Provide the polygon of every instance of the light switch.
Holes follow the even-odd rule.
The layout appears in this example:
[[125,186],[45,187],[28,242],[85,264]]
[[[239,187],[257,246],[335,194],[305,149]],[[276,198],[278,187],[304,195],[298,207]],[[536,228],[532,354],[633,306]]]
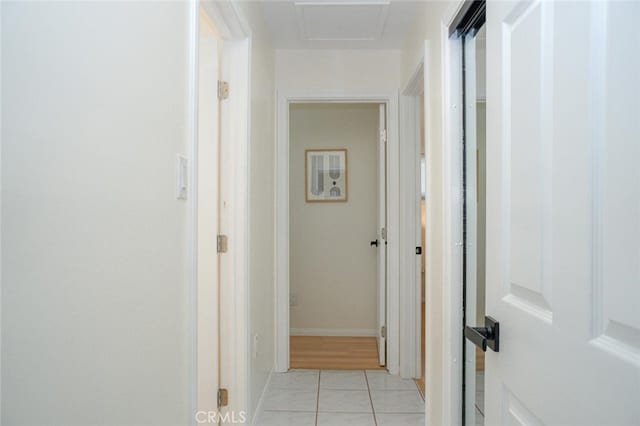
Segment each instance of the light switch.
[[185,156],[178,155],[177,160],[176,185],[176,199],[186,200],[188,192],[188,160]]

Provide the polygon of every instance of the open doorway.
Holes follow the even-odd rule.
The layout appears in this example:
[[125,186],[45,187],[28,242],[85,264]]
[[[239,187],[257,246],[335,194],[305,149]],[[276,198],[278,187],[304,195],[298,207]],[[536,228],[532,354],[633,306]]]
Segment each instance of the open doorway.
[[375,103],[296,103],[289,106],[289,146],[290,324],[290,368],[295,369],[368,370],[384,369],[386,350],[384,331],[386,308],[386,146],[383,133],[386,123],[384,105]]
[[419,171],[420,181],[420,210],[420,245],[421,249],[419,250],[420,258],[420,272],[419,276],[420,300],[420,364],[420,377],[415,380],[424,399],[425,394],[425,366],[426,358],[425,335],[426,317],[425,302],[426,290],[425,286],[426,280],[426,201],[426,170],[425,139],[426,133],[424,101],[425,103],[424,92],[419,96],[420,102],[420,167]]
[[[369,337],[375,337],[378,356],[378,366],[384,365],[390,374],[399,374],[399,264],[399,198],[398,115],[398,101],[396,93],[368,94],[342,92],[338,94],[319,91],[313,94],[307,91],[300,93],[280,91],[278,95],[277,137],[278,141],[276,176],[276,282],[276,372],[281,373],[290,371],[291,297],[290,291],[291,231],[290,221],[291,217],[290,135],[290,108],[297,104],[375,104],[377,109],[377,129],[373,141],[377,144],[379,152],[370,166],[375,169],[379,161],[384,161],[386,172],[383,179],[386,184],[377,186],[377,191],[386,191],[377,200],[387,199],[386,206],[376,205],[367,215],[377,217],[378,228],[364,233],[357,238],[364,238],[365,246],[369,254],[385,261],[376,263],[378,268],[384,266],[384,272],[377,271],[376,280],[376,301],[374,330],[368,328]],[[346,205],[352,203],[354,194],[351,179],[348,175],[345,182],[335,181],[338,187],[345,185],[346,193],[341,188],[339,194],[332,194],[333,180],[324,181],[325,197],[343,198],[349,201],[306,202],[319,195],[308,194],[306,184],[301,188],[306,205]],[[348,151],[340,153],[341,147],[331,144],[329,150],[336,156],[337,164],[346,168],[354,160]],[[313,168],[313,161],[318,155],[309,155],[309,166],[306,153],[298,161],[309,170]],[[311,176],[307,181],[310,185],[314,182]],[[332,127],[334,123],[328,123],[326,127]],[[327,157],[324,161],[334,161]]]
[[[429,157],[427,150],[428,129],[426,112],[425,73],[424,62],[421,62],[403,92],[401,99],[401,150],[400,158],[401,168],[400,197],[402,222],[401,259],[401,280],[400,299],[402,308],[400,314],[401,329],[400,333],[401,345],[401,356],[400,375],[404,378],[414,378],[423,398],[425,393],[425,362],[429,357],[429,349],[425,339],[427,309],[425,303],[428,298],[428,289],[427,282],[429,271],[427,252],[429,243],[428,235],[430,234],[427,212],[428,195],[427,178],[429,167]],[[428,50],[425,44],[425,58],[428,58]]]
[[[400,306],[399,299],[399,205],[398,106],[396,93],[364,96],[360,93],[296,93],[279,92],[277,187],[277,330],[276,367],[260,405],[262,411],[256,424],[399,424],[424,425],[424,402],[413,379],[399,377]],[[367,365],[348,351],[359,351],[354,339],[367,340]],[[359,291],[345,291],[356,280],[362,283]],[[348,322],[364,312],[366,322]],[[341,348],[336,342],[338,338],[346,340]],[[355,215],[347,216],[348,209],[356,209]]]

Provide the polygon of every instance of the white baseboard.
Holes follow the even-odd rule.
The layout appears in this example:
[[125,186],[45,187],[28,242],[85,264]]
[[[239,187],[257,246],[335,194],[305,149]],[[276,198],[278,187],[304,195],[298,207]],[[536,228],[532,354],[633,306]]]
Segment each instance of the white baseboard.
[[350,337],[373,337],[377,336],[377,329],[329,329],[307,328],[290,328],[290,336],[327,336]]
[[256,422],[262,410],[263,403],[267,392],[268,391],[274,370],[272,368],[267,378],[266,382],[259,399],[254,413],[252,413],[252,419],[250,425],[256,425]]

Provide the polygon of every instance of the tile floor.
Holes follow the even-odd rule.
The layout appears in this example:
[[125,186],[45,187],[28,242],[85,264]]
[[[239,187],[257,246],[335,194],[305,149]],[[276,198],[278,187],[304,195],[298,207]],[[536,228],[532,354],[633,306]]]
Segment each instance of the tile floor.
[[255,426],[405,426],[424,425],[424,402],[414,381],[390,375],[385,371],[368,371],[293,370],[287,373],[278,373],[273,375],[263,402],[262,411],[257,417]]

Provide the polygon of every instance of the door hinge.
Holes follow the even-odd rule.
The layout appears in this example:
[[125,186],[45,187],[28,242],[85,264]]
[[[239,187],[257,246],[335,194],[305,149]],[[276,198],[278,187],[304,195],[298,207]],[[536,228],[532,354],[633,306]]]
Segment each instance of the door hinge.
[[217,394],[217,404],[218,408],[228,406],[228,389],[223,388],[219,388]]
[[422,248],[421,246],[417,246],[415,249],[415,254],[417,255],[421,255],[422,253]]
[[217,253],[226,253],[228,249],[228,237],[222,234],[217,236]]
[[382,129],[380,132],[380,137],[383,142],[387,142],[387,131],[386,129]]
[[382,338],[386,338],[386,326],[381,326],[381,336]]
[[228,82],[220,80],[218,82],[218,97],[220,100],[224,100],[228,98],[229,96],[229,86]]

